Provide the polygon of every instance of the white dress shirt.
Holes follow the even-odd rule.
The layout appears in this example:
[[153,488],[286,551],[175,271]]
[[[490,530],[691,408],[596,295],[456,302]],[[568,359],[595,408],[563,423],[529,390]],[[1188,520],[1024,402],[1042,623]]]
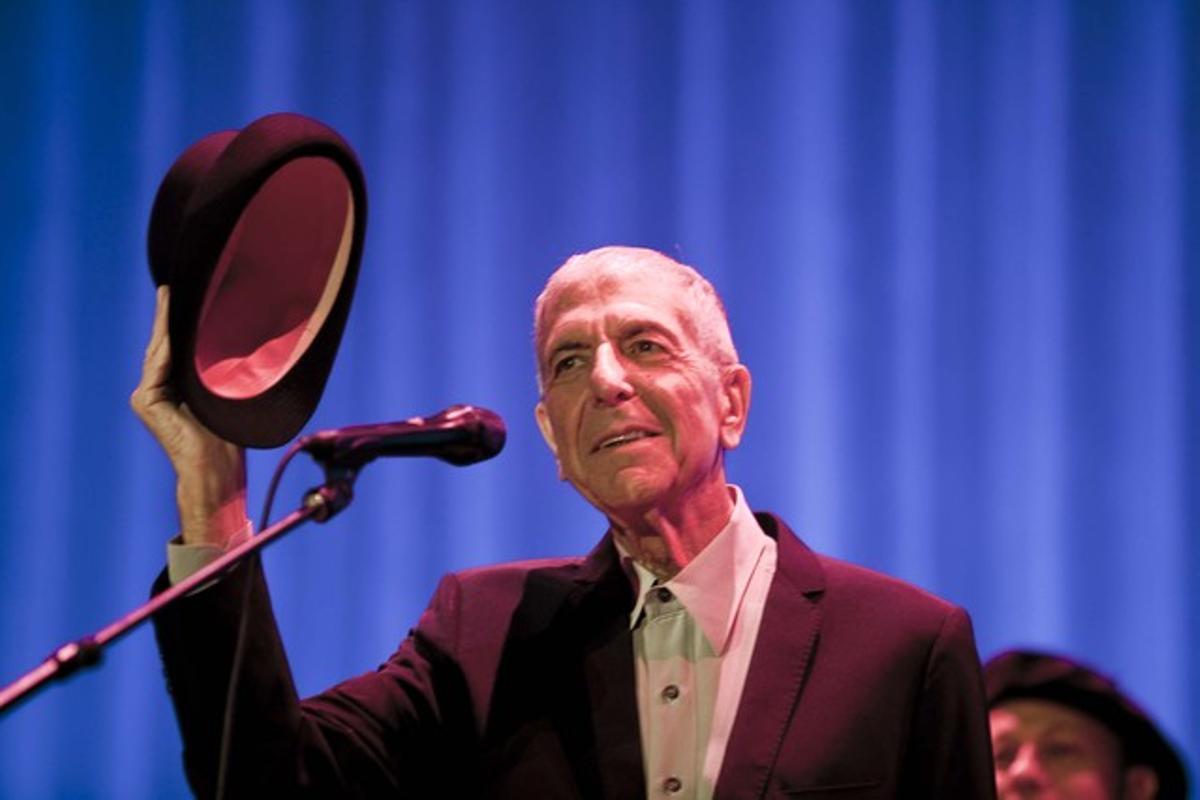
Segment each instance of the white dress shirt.
[[737,487],[732,487],[737,499],[730,521],[702,552],[671,579],[660,584],[652,573],[618,548],[631,565],[637,580],[637,600],[631,616],[641,739],[648,798],[662,797],[706,799],[713,796],[749,667],[777,557],[776,542],[763,533]]

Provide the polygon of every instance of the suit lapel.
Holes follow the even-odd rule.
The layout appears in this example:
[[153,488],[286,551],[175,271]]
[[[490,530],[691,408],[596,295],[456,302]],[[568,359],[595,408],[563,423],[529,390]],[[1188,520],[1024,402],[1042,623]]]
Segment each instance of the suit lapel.
[[527,575],[500,662],[487,738],[492,749],[493,772],[506,780],[507,796],[576,796],[590,799],[643,797],[644,787],[629,617],[633,591],[617,560],[615,550],[607,536],[582,563],[534,570]]
[[815,557],[780,520],[772,515],[758,514],[757,518],[764,531],[777,541],[777,568],[769,592],[736,718],[731,732],[715,792],[717,798],[763,797],[808,670],[820,627],[820,613],[816,598],[824,589],[823,571]]
[[[583,794],[588,797],[621,798],[642,798],[645,789],[629,615],[633,602],[632,587],[620,564],[610,536],[606,536],[585,560],[565,605],[563,640],[572,640],[579,650],[572,660],[582,659],[582,680],[588,719],[566,720],[559,732],[565,742],[576,742],[575,769]],[[590,719],[590,737],[576,727],[580,724],[587,727]]]
[[596,761],[604,798],[630,798],[644,796],[644,778],[633,662],[632,638],[628,625],[628,605],[624,605],[624,612],[618,616],[604,620],[604,628],[585,646],[584,669],[591,712]]

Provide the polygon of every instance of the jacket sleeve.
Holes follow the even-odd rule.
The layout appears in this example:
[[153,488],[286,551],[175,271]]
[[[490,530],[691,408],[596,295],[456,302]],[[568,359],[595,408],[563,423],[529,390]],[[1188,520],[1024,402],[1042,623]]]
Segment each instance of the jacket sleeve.
[[946,618],[929,652],[905,762],[901,797],[954,798],[992,800],[995,796],[995,780],[982,677],[970,619],[964,610],[956,607]]
[[[303,702],[298,698],[275,621],[261,567],[255,559],[160,615],[155,621],[156,635],[184,744],[184,764],[189,783],[199,798],[215,796],[225,707],[243,602],[247,629],[236,691],[226,776],[225,797],[291,796],[426,796],[438,775],[445,775],[447,753],[463,753],[471,729],[469,707],[454,668],[452,652],[457,615],[457,584],[452,577],[444,578],[420,623],[391,658],[376,671],[351,679]],[[168,580],[161,574],[154,590],[160,591]]]

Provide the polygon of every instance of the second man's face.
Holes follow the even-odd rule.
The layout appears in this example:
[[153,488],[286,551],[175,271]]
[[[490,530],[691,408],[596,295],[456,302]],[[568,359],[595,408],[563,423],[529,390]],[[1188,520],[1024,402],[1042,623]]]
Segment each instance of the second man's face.
[[1122,755],[1117,737],[1098,721],[1072,708],[1044,700],[1023,699],[1006,702],[990,710],[990,723],[994,755],[998,795],[1003,800],[1022,798],[1042,798],[1046,800],[1119,800],[1122,796]]
[[560,471],[594,506],[613,518],[668,509],[697,493],[725,489],[721,450],[736,445],[744,425],[750,378],[742,366],[720,369],[697,342],[696,325],[677,282],[665,274],[650,272],[643,275],[611,277],[572,284],[552,299],[538,355],[544,390],[536,412],[540,428],[558,460]]

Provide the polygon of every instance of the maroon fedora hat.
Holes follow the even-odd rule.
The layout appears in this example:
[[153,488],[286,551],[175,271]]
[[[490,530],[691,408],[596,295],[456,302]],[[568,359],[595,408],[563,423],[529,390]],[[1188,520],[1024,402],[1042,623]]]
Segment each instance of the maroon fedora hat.
[[171,380],[180,397],[204,425],[223,438],[245,447],[276,447],[292,439],[311,417],[323,392],[346,323],[361,258],[366,218],[366,193],[363,172],[352,149],[334,130],[315,120],[291,112],[264,116],[240,130],[211,133],[184,150],[168,171],[155,198],[148,231],[148,254],[153,281],[170,286]]

